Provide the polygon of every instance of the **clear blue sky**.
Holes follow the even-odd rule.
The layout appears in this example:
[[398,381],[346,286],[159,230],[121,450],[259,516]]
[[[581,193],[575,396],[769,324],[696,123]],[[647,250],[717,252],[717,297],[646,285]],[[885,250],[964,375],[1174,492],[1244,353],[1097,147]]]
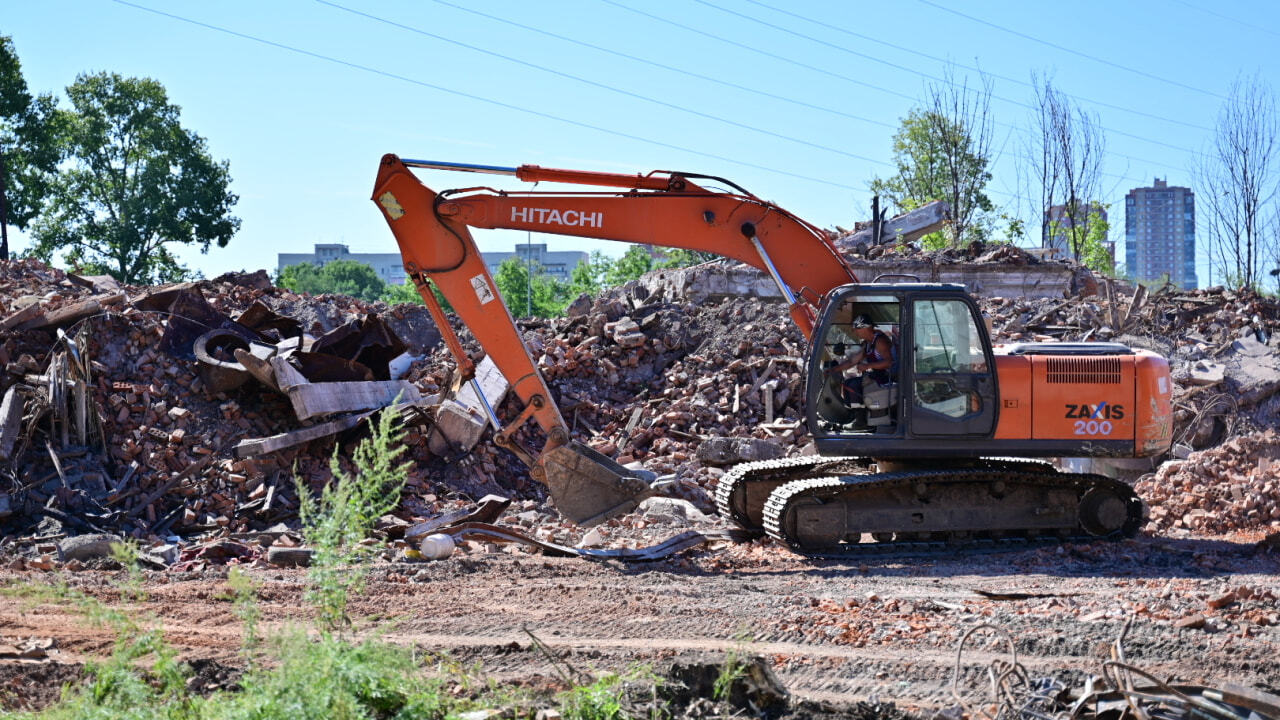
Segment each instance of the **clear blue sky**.
[[[723,176],[825,228],[869,218],[867,182],[889,174],[893,129],[947,62],[981,68],[993,76],[998,159],[990,192],[995,202],[1012,205],[1020,190],[1017,164],[1030,114],[1030,73],[1047,73],[1099,117],[1107,132],[1106,191],[1114,225],[1123,226],[1123,195],[1157,176],[1187,186],[1191,156],[1205,147],[1223,98],[1238,74],[1257,72],[1274,87],[1280,84],[1280,4],[1258,0],[1079,0],[1070,4],[1020,0],[787,2],[783,0],[574,0],[539,2],[441,0],[164,2],[160,0],[46,0],[5,3],[0,32],[11,36],[33,92],[60,92],[78,73],[104,70],[159,80],[182,111],[184,125],[205,137],[214,156],[229,161],[242,229],[225,249],[181,253],[185,262],[209,276],[236,269],[275,268],[278,252],[308,252],[315,242],[345,242],[353,252],[393,252],[396,244],[369,195],[381,154],[506,166],[523,164],[622,172],[674,169]],[[421,175],[436,190],[482,184],[513,188],[523,184],[502,177],[430,172]],[[525,234],[494,231],[476,234],[482,250],[510,250]],[[618,244],[548,237],[553,249],[623,251]]]

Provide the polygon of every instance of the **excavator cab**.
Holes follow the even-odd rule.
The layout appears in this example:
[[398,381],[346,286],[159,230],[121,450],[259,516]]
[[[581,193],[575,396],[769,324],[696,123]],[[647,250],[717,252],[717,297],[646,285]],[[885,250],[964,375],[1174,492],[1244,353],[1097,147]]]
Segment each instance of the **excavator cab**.
[[[934,447],[961,447],[965,442],[992,437],[998,414],[998,393],[991,344],[979,310],[962,285],[914,283],[872,284],[841,286],[828,295],[810,347],[807,408],[809,427],[823,455],[857,455],[883,457],[915,456]],[[858,340],[858,324],[872,322],[871,332],[861,332],[862,338],[886,336],[893,346],[893,361],[887,373],[832,372],[838,366],[866,351],[870,339]]]

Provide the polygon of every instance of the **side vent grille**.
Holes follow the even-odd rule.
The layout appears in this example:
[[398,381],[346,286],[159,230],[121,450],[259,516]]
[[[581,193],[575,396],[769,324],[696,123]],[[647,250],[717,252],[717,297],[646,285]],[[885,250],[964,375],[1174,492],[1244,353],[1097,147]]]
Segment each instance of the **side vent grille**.
[[1121,372],[1121,359],[1113,357],[1101,358],[1046,358],[1047,382],[1051,384],[1118,384],[1122,383]]

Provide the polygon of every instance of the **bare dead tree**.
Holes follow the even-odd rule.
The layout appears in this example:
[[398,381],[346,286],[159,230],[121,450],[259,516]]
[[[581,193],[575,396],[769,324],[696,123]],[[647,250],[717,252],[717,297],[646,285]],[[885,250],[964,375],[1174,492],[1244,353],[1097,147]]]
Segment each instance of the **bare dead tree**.
[[[1035,113],[1033,117],[1033,133],[1027,151],[1040,192],[1039,214],[1042,228],[1042,245],[1050,245],[1050,234],[1058,230],[1065,231],[1068,248],[1075,260],[1081,261],[1085,253],[1085,242],[1090,237],[1089,224],[1095,221],[1099,208],[1097,198],[1101,189],[1101,174],[1105,145],[1105,138],[1097,115],[1087,112],[1054,86],[1051,78],[1032,75],[1035,94]],[[1062,206],[1060,228],[1050,228],[1051,208]]]
[[981,73],[976,86],[971,86],[967,76],[957,80],[953,66],[945,68],[942,82],[927,85],[924,117],[929,125],[930,133],[937,141],[938,161],[941,167],[941,188],[950,204],[952,215],[950,239],[952,245],[984,237],[985,232],[976,232],[975,220],[994,208],[984,189],[992,177],[988,169],[993,159],[994,124],[990,108],[993,81]]
[[1280,251],[1276,247],[1277,237],[1266,225],[1276,212],[1277,183],[1280,178],[1278,138],[1280,127],[1273,90],[1257,75],[1235,81],[1219,115],[1210,147],[1192,163],[1200,199],[1201,214],[1211,257],[1231,283],[1244,287],[1258,287],[1269,268],[1265,267]]

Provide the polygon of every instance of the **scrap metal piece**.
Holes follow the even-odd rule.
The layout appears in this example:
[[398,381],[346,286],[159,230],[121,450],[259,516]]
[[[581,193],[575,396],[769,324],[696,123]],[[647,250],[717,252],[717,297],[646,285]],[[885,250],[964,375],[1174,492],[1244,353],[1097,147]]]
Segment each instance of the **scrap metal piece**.
[[506,510],[512,502],[509,498],[491,494],[483,497],[475,508],[458,510],[418,524],[406,529],[404,537],[407,541],[412,541],[447,527],[470,522],[491,523],[496,521]]
[[346,323],[316,340],[309,350],[314,353],[320,353],[354,361],[370,369],[374,376],[372,380],[390,380],[389,362],[406,351],[406,347],[393,330],[376,314],[369,314],[363,318]]
[[194,353],[199,363],[199,373],[202,381],[209,392],[222,392],[234,389],[244,384],[252,375],[239,361],[220,359],[214,355],[220,351],[225,355],[231,355],[236,349],[248,351],[249,341],[237,333],[228,330],[216,329],[200,335],[196,340],[193,347]]
[[267,336],[276,335],[272,340],[282,340],[288,337],[301,337],[303,333],[301,323],[296,319],[279,314],[270,308],[260,300],[257,300],[236,319],[237,323]]

